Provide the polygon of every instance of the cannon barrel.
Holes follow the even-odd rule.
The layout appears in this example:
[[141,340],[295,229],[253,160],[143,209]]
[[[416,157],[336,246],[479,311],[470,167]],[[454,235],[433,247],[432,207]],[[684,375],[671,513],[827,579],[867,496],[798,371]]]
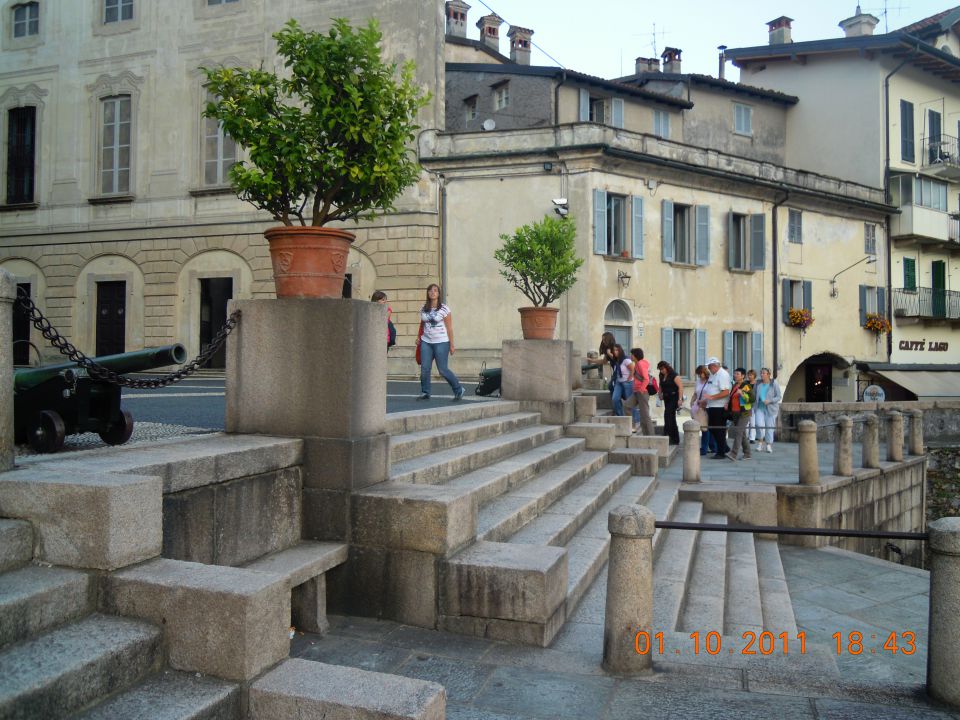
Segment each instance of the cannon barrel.
[[[185,346],[177,344],[93,358],[93,361],[118,373],[139,372],[165,366],[184,363],[187,358]],[[75,371],[79,368],[76,363],[65,363],[37,368],[15,370],[14,377],[15,391],[25,391],[68,370]]]

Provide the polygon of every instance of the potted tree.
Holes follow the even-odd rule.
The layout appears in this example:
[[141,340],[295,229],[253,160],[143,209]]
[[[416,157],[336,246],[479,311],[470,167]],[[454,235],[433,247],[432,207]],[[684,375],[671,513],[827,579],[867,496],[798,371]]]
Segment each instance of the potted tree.
[[324,226],[333,222],[367,219],[377,211],[391,211],[396,198],[419,177],[419,168],[411,149],[417,112],[430,99],[414,85],[412,61],[399,68],[381,59],[380,33],[375,20],[356,30],[345,19],[337,18],[326,33],[304,31],[294,19],[273,35],[286,70],[282,77],[266,70],[222,67],[202,68],[214,100],[206,105],[205,116],[219,120],[225,132],[245,149],[250,161],[234,164],[229,175],[237,196],[272,215],[282,226],[266,230],[278,297],[340,297],[352,233]]
[[502,245],[493,255],[502,266],[500,274],[533,303],[534,307],[519,307],[523,337],[527,339],[554,339],[558,309],[547,307],[573,286],[577,278],[577,273],[584,261],[576,255],[575,243],[576,227],[570,217],[558,218],[546,215],[541,221],[519,227],[512,236],[501,234]]

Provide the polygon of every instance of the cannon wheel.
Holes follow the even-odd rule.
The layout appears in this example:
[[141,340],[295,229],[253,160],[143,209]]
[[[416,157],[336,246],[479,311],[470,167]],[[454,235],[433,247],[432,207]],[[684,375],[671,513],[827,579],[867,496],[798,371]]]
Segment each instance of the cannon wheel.
[[119,422],[112,425],[109,430],[99,433],[99,435],[104,442],[111,445],[119,445],[128,441],[132,434],[134,427],[134,420],[130,412],[121,408],[121,418]]
[[30,428],[29,437],[32,448],[39,453],[50,453],[55,452],[62,448],[65,436],[65,425],[60,415],[53,410],[39,412]]

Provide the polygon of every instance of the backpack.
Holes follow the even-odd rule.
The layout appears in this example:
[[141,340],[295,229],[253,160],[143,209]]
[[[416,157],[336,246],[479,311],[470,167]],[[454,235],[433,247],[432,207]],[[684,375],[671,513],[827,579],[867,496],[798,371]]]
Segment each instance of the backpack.
[[397,335],[397,331],[395,326],[390,319],[388,322],[388,347],[396,346]]
[[647,387],[647,391],[649,395],[654,395],[658,394],[660,390],[659,385],[655,377],[651,375],[650,378],[649,376],[650,381]]

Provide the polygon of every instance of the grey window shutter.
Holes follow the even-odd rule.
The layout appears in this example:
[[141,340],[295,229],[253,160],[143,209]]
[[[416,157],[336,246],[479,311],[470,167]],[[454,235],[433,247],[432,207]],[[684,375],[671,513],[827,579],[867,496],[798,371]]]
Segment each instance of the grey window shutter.
[[705,365],[707,357],[706,350],[706,342],[707,332],[704,330],[696,330],[696,366]]
[[612,98],[612,125],[617,128],[624,128],[624,101],[620,98]]
[[860,285],[859,288],[859,318],[860,326],[863,327],[866,322],[866,316],[867,298],[868,286]]
[[673,346],[673,327],[666,327],[661,329],[661,359],[671,364],[671,366],[675,366]]
[[632,254],[635,259],[642,259],[644,255],[643,201],[643,198],[638,196],[631,197],[632,219],[631,225],[632,243]]
[[735,224],[736,215],[732,211],[728,213],[728,238],[727,242],[728,256],[728,268],[733,269],[736,267],[735,262],[735,246],[737,240],[736,235],[736,222]]
[[802,289],[803,293],[803,307],[812,312],[812,281],[803,281]]
[[733,331],[723,331],[722,339],[723,341],[723,363],[732,373],[734,360],[733,345]]
[[750,218],[751,241],[750,246],[750,257],[751,269],[756,270],[760,270],[764,268],[765,264],[765,214],[752,214]]
[[901,124],[901,160],[908,162],[915,162],[914,137],[914,108],[913,104],[904,100],[900,100]]
[[916,289],[916,269],[915,260],[912,258],[904,258],[903,261],[904,283],[904,289],[912,291]]
[[703,205],[697,205],[695,208],[696,224],[695,231],[695,252],[697,265],[708,265],[710,261],[709,213],[709,206]]
[[607,233],[606,224],[607,212],[606,214],[607,195],[605,190],[594,189],[594,252],[598,254],[607,254],[606,239]]
[[752,350],[752,369],[754,369],[759,377],[760,370],[763,366],[763,332],[751,332]]
[[674,206],[672,201],[667,200],[663,200],[661,206],[662,234],[662,260],[665,262],[673,262],[674,258]]
[[877,303],[878,313],[883,316],[887,318],[886,297],[886,289],[882,287],[878,287],[876,290],[877,294]]
[[590,101],[589,92],[585,89],[581,88],[579,91],[579,121],[584,122],[589,121],[590,105]]
[[782,318],[783,323],[789,325],[789,310],[791,306],[791,296],[790,298],[791,281],[783,278],[781,286]]

